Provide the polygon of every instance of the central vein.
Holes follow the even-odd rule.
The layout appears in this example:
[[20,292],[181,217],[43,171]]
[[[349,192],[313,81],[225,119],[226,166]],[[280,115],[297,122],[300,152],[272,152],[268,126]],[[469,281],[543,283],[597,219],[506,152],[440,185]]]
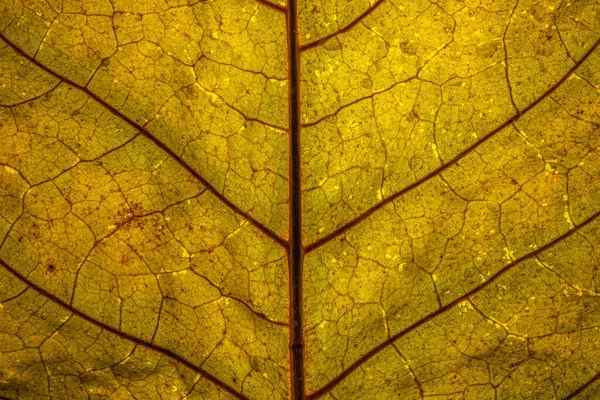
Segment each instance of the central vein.
[[301,154],[300,131],[300,52],[298,40],[297,0],[288,0],[287,17],[289,91],[290,167],[289,186],[290,192],[290,237],[288,254],[290,285],[290,356],[291,368],[290,372],[292,399],[297,400],[305,400],[304,369],[304,349],[302,303],[302,268],[303,264],[301,186]]

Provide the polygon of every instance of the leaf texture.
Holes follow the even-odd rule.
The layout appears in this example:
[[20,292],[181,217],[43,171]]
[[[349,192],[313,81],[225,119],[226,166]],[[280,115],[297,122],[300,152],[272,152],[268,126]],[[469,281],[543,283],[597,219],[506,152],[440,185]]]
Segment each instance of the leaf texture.
[[10,399],[463,399],[598,399],[600,389],[600,3],[594,1],[476,0],[246,0],[58,1],[0,0],[0,396]]

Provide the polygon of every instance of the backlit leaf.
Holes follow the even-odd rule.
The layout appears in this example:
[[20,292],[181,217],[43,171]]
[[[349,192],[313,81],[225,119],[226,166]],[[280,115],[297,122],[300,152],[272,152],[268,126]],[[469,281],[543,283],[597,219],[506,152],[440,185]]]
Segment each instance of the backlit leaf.
[[600,3],[593,1],[315,0],[96,0],[0,1],[0,396],[10,399],[465,399],[597,399],[600,392]]

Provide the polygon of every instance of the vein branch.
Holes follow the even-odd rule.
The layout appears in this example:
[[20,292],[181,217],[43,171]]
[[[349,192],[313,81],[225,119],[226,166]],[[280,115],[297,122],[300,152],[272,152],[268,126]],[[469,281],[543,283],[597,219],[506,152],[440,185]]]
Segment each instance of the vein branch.
[[404,188],[377,203],[348,222],[305,247],[305,252],[308,253],[325,244],[366,219],[381,208],[433,178],[439,175],[457,163],[507,127],[515,123],[524,115],[557,90],[600,45],[600,38],[591,47],[586,53],[563,77],[533,102],[521,111],[516,113],[509,119],[501,125],[484,135],[478,140],[466,148],[450,160]]
[[116,335],[123,339],[159,353],[164,356],[174,360],[198,373],[204,378],[235,397],[239,399],[247,400],[248,398],[227,384],[185,358],[164,347],[146,341],[119,330],[111,326],[97,320],[82,312],[76,308],[68,304],[31,281],[14,269],[0,258],[0,265],[20,281],[46,298],[47,298],[78,317],[96,326],[103,330]]
[[300,46],[300,51],[305,51],[323,44],[333,37],[343,33],[347,32],[364,19],[383,3],[386,0],[377,0],[376,2],[361,14],[355,19],[347,25],[337,31],[330,34],[326,36],[311,42],[306,43]]
[[159,139],[148,131],[145,127],[134,121],[99,97],[88,88],[74,82],[67,78],[60,75],[35,59],[19,48],[16,44],[9,40],[0,32],[0,39],[10,46],[14,51],[44,71],[63,82],[83,92],[119,118],[134,128],[172,158],[199,182],[210,192],[228,207],[236,213],[240,215],[261,231],[280,245],[284,247],[288,247],[288,242],[274,231],[257,220],[249,214],[234,204],[185,161],[182,157],[177,154]]
[[[371,359],[381,351],[399,339],[461,303],[468,300],[475,295],[493,283],[516,266],[526,260],[536,257],[541,253],[552,247],[576,233],[600,217],[600,211],[594,214],[580,224],[541,247],[511,262],[498,271],[487,280],[470,291],[451,302],[433,312],[397,333],[375,347],[365,354],[328,383],[307,397],[309,399],[316,399],[326,394],[341,382],[345,378],[367,361]],[[599,376],[593,379],[600,379]]]
[[287,8],[278,4],[270,2],[271,1],[265,0],[256,0],[258,3],[265,6],[276,10],[280,12],[285,13],[287,12]]

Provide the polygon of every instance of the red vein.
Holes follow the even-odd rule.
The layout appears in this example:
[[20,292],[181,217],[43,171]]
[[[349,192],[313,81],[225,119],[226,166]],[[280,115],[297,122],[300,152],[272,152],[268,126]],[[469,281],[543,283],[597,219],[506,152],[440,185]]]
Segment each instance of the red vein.
[[393,89],[399,85],[408,83],[418,78],[417,74],[401,81],[396,82],[390,86],[381,90],[374,91],[369,95],[362,97],[356,99],[348,103],[342,105],[338,107],[336,111],[329,114],[325,115],[314,121],[301,124],[302,128],[308,128],[316,125],[327,119],[338,115],[341,111],[358,103],[364,101],[368,99],[373,99],[374,97],[387,92]]
[[569,395],[562,400],[570,400],[582,393],[592,385],[597,382],[600,378],[600,373],[597,373],[597,374],[584,384]]
[[574,72],[597,48],[600,44],[600,39],[593,44],[593,45],[579,61],[558,81],[538,98],[533,102],[521,111],[517,113],[504,123],[498,127],[484,135],[483,137],[466,148],[449,161],[406,187],[381,201],[343,225],[305,247],[306,254],[325,244],[364,220],[381,208],[390,203],[429,180],[437,176],[455,164],[482,145],[508,126],[515,123],[524,115],[550,95],[568,79]]
[[10,104],[0,104],[0,108],[1,107],[9,108],[16,107],[26,104],[30,102],[33,102],[50,93],[57,89],[60,84],[60,82],[59,81],[56,85],[44,92],[40,94],[22,101]]
[[33,64],[59,80],[81,91],[104,107],[116,116],[140,132],[145,137],[151,141],[158,147],[165,152],[205,187],[210,192],[228,207],[236,213],[240,215],[247,220],[259,230],[282,246],[287,248],[288,242],[271,229],[261,223],[234,204],[221,193],[185,161],[160,140],[149,132],[145,127],[137,123],[109,104],[92,92],[86,87],[76,83],[60,75],[35,59],[22,50],[15,44],[9,40],[0,32],[0,39],[5,42],[17,53],[28,60]]
[[29,280],[11,267],[7,263],[0,259],[0,264],[9,272],[18,279],[41,295],[56,303],[73,314],[86,321],[104,330],[112,333],[126,340],[159,353],[174,360],[193,370],[212,383],[239,399],[248,399],[248,398],[217,378],[195,364],[170,350],[163,347],[128,334],[97,320],[78,310]]
[[300,118],[300,52],[298,39],[297,0],[288,0],[287,24],[288,46],[289,99],[290,129],[290,165],[289,193],[290,201],[290,241],[288,251],[288,264],[290,299],[290,358],[291,368],[290,375],[292,400],[305,400],[304,369],[304,356],[302,279],[303,271],[302,212],[301,147],[300,133],[301,129]]
[[354,20],[344,27],[326,36],[316,40],[312,42],[306,43],[300,46],[300,50],[303,51],[316,47],[324,43],[333,37],[346,32],[351,29],[365,18],[370,14],[386,0],[377,0],[377,2],[370,7],[361,14]]
[[220,287],[205,276],[198,273],[193,272],[204,279],[210,285],[219,291],[221,297],[224,297],[232,300],[240,304],[251,312],[255,317],[259,318],[268,323],[284,327],[288,327],[290,324],[270,319],[267,315],[255,309],[249,304],[245,301],[232,295],[227,295],[223,293]]
[[364,363],[376,355],[381,351],[394,342],[428,322],[478,293],[485,288],[490,285],[517,265],[524,261],[537,256],[544,251],[552,247],[561,241],[571,236],[595,220],[600,216],[600,210],[574,228],[559,236],[550,242],[532,252],[517,259],[505,266],[493,275],[486,281],[460,297],[435,311],[389,338],[372,349],[361,357],[336,377],[332,379],[329,383],[308,396],[308,399],[315,399],[322,396],[331,390],[350,374]]

